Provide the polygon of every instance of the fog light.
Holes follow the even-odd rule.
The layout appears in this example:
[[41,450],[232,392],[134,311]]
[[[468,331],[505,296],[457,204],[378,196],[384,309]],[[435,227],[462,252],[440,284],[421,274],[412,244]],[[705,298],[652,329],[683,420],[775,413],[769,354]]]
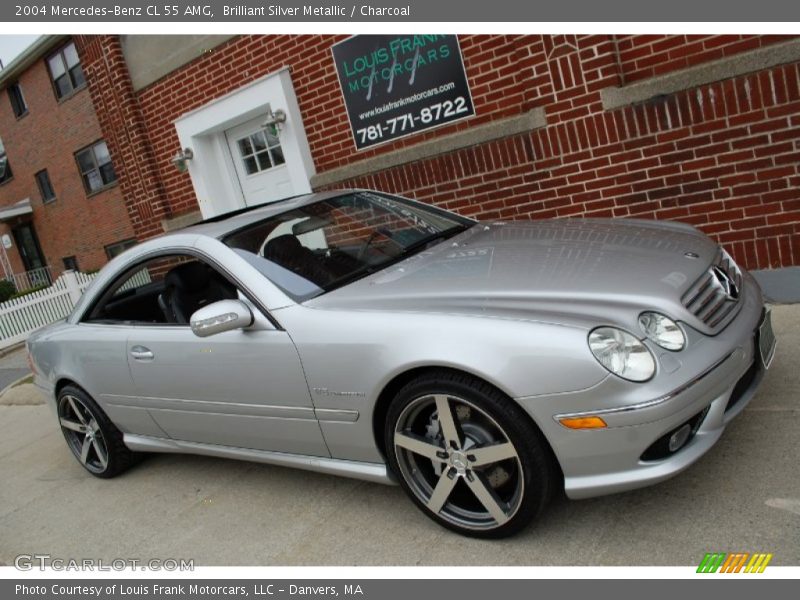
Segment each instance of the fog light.
[[668,448],[670,452],[675,452],[685,445],[689,438],[692,430],[691,424],[687,423],[679,428],[669,437]]
[[668,432],[663,435],[650,445],[643,453],[640,458],[643,461],[654,461],[664,459],[671,456],[684,447],[698,430],[703,422],[709,410],[709,405],[704,410],[697,414],[689,420],[675,429]]

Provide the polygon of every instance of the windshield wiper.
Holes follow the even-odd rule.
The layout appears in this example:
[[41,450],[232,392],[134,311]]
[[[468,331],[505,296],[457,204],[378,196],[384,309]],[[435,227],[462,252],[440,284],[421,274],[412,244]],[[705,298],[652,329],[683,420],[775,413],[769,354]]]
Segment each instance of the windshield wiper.
[[442,241],[468,229],[472,225],[459,224],[421,239],[409,245],[397,256],[382,264],[382,267],[391,265],[412,255],[418,251],[426,248],[434,242]]

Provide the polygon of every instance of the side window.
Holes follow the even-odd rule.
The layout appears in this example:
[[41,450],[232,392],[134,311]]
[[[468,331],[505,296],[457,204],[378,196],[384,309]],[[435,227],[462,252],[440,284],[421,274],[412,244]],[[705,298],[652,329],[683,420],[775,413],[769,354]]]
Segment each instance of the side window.
[[6,87],[15,117],[20,118],[28,113],[28,108],[23,95],[20,85],[18,83],[14,83]]
[[117,179],[106,143],[101,140],[88,147],[76,152],[75,156],[87,194],[95,192],[113,184]]
[[47,63],[57,98],[60,99],[68,96],[85,85],[85,78],[74,43],[70,42],[54,53],[47,59]]
[[130,270],[111,284],[88,313],[86,321],[95,323],[169,325],[188,325],[191,316],[196,310],[219,300],[238,298],[238,293],[235,286],[213,268],[205,263],[187,255],[176,254],[151,259]]
[[62,259],[65,270],[70,270],[77,271],[79,270],[78,263],[76,256],[72,255],[73,256],[63,257]]
[[9,180],[13,177],[12,171],[6,153],[4,145],[0,137],[0,184],[4,183]]
[[138,243],[136,239],[129,239],[118,242],[105,246],[105,251],[107,256],[109,260],[114,258],[126,250],[134,246]]
[[53,187],[46,169],[45,169],[35,173],[35,179],[41,195],[43,204],[45,204],[54,201],[56,197]]

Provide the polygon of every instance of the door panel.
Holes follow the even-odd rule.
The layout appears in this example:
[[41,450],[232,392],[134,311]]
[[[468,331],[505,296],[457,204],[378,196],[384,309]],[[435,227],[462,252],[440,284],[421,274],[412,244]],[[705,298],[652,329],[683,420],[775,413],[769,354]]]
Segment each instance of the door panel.
[[128,363],[142,406],[147,406],[155,421],[171,438],[187,441],[322,456],[329,455],[318,424],[298,355],[288,334],[282,331],[232,331],[204,338],[196,337],[188,327],[137,327],[127,341]]
[[288,197],[296,193],[286,161],[279,135],[267,128],[261,127],[267,115],[264,115],[241,125],[228,129],[225,134],[231,155],[247,206]]

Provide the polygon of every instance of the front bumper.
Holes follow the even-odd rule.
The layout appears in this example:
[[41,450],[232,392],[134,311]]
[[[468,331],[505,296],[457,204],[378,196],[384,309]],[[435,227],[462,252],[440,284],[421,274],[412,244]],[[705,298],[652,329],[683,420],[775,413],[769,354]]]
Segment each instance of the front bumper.
[[[665,367],[654,380],[645,384],[632,384],[611,376],[589,389],[571,393],[516,399],[532,416],[550,442],[564,474],[566,494],[572,499],[585,498],[635,489],[668,479],[690,466],[709,450],[720,437],[727,423],[743,410],[754,394],[764,375],[754,336],[761,321],[763,310],[761,294],[752,279],[739,313],[723,332],[712,338],[696,336],[693,353],[688,352],[670,374]],[[659,460],[642,460],[642,454],[658,439],[705,411],[705,415],[690,441],[677,452]],[[590,430],[570,430],[559,424],[554,416],[571,412],[601,414],[609,428]],[[662,354],[665,364],[676,358]]]

